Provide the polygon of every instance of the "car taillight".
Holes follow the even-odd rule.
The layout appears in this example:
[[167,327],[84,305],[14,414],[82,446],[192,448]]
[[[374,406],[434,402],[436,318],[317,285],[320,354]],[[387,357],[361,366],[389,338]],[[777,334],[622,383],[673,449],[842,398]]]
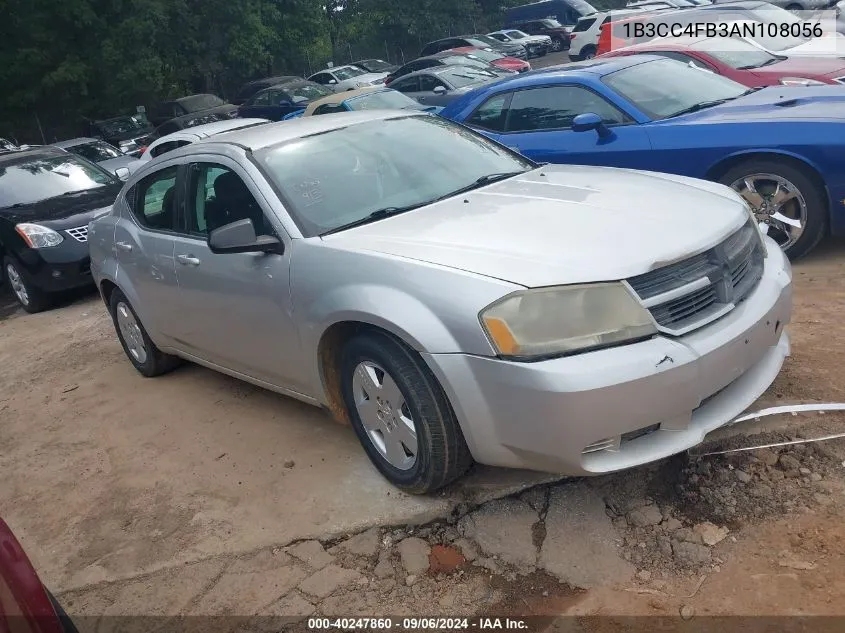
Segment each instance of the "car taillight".
[[570,41],[571,40],[574,40],[576,38],[576,34],[575,33],[571,33],[569,36]]
[[140,148],[139,149],[139,157],[144,155],[145,151],[146,153],[147,147],[145,146]]

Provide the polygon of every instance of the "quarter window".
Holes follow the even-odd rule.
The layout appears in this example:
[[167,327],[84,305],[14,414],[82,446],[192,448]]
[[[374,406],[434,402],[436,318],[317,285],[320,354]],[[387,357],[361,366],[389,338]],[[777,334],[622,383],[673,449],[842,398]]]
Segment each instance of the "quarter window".
[[598,95],[587,89],[575,86],[553,86],[519,91],[513,94],[507,118],[506,128],[508,132],[562,129],[570,128],[575,117],[584,113],[594,113],[600,116],[606,124],[618,124],[630,121],[625,114]]
[[240,176],[229,168],[213,163],[197,163],[190,166],[188,210],[188,233],[205,235],[210,231],[225,225],[244,219],[251,219],[257,235],[274,235],[274,230],[266,219],[260,206]]
[[174,219],[176,211],[176,195],[177,167],[173,166],[161,170],[141,180],[136,187],[136,192],[134,197],[133,214],[141,225],[147,228],[159,230],[172,230],[174,226]]

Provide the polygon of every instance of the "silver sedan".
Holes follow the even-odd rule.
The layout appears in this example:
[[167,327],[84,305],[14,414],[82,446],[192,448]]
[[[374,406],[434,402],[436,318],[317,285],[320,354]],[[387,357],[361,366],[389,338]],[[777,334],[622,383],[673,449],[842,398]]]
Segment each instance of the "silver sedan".
[[128,180],[111,213],[92,222],[89,234],[93,273],[128,358],[144,377],[166,373],[184,358],[324,408],[353,427],[374,466],[395,485],[414,494],[433,491],[462,475],[473,462],[578,475],[604,473],[660,459],[699,444],[707,433],[730,422],[768,388],[788,355],[792,272],[780,249],[760,233],[744,201],[728,187],[678,176],[594,167],[538,165],[470,130],[432,115],[375,111],[313,117],[216,135],[152,160]]

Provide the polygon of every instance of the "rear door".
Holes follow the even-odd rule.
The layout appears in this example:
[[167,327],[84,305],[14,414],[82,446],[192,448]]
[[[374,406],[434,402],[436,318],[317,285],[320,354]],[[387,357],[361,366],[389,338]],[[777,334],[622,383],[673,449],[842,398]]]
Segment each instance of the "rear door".
[[[516,91],[493,96],[476,109],[466,122],[492,138],[536,161],[565,164],[581,164],[631,167],[638,164],[647,169],[651,146],[647,133],[628,115],[589,88],[579,85],[555,85]],[[596,131],[576,132],[571,129],[575,116],[586,113],[595,113],[601,117],[609,134],[602,138]]]
[[115,227],[114,242],[115,256],[119,264],[122,280],[121,286],[154,341],[160,346],[174,345],[171,328],[174,318],[174,305],[180,299],[174,259],[174,240],[176,233],[176,215],[178,192],[182,182],[182,175],[178,165],[174,163],[159,169],[140,180],[127,192],[126,203],[120,206],[120,217]]

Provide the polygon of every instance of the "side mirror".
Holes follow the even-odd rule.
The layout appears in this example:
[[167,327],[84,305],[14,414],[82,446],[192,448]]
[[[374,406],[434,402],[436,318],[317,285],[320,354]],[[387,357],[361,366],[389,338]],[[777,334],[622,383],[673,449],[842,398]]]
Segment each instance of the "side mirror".
[[441,86],[437,86],[433,89],[434,94],[443,95],[447,93],[447,89],[444,86],[440,85]]
[[336,85],[337,83],[338,82],[334,79],[330,79],[328,83],[330,85]]
[[130,175],[130,171],[127,167],[123,167],[115,170],[115,176],[121,180],[126,181]]
[[600,116],[594,113],[589,112],[578,115],[573,119],[572,126],[572,130],[576,132],[585,132],[595,130],[601,138],[606,138],[612,133],[604,124]]
[[257,236],[251,219],[243,219],[220,227],[210,232],[208,239],[208,243],[211,251],[216,254],[251,253],[260,252],[282,254],[284,245],[274,236]]

